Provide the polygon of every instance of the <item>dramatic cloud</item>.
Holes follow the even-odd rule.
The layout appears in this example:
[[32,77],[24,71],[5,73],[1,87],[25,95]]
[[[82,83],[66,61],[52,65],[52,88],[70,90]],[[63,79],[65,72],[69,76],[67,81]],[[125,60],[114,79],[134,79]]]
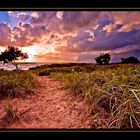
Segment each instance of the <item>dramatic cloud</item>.
[[59,31],[63,33],[69,32],[76,31],[82,28],[90,27],[91,24],[94,27],[96,25],[97,21],[98,18],[97,18],[100,13],[98,12],[78,12],[71,11],[73,12],[39,12],[39,17],[37,18],[32,17],[31,22],[33,25],[42,24],[47,25],[49,29],[55,31]]
[[140,12],[128,11],[124,12],[114,11],[106,11],[102,12],[96,11],[19,11],[10,11],[6,13],[9,17],[10,21],[8,23],[6,19],[3,23],[5,17],[1,15],[2,19],[0,23],[0,50],[9,45],[11,45],[22,48],[26,52],[30,55],[30,61],[36,61],[59,62],[95,62],[94,58],[101,53],[105,52],[109,52],[112,57],[112,62],[120,61],[120,58],[133,55],[140,58],[139,51],[140,53]]
[[2,23],[0,25],[0,46],[5,46],[10,44],[11,40],[11,29],[9,25],[10,24]]
[[36,43],[43,43],[41,42],[45,40],[46,41],[48,37],[50,31],[45,27],[47,26],[41,25],[35,26],[33,27],[29,24],[27,23],[19,22],[18,27],[14,27],[12,31],[12,40],[11,40],[13,45],[22,47],[24,46],[28,46],[32,45]]

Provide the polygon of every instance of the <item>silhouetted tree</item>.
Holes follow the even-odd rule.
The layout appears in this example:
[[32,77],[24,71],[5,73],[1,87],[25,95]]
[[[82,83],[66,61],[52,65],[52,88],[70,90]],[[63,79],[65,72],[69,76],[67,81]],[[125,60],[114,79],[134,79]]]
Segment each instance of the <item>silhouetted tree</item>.
[[11,62],[16,68],[17,70],[18,68],[18,64],[16,62],[17,60],[21,60],[29,58],[28,57],[27,53],[24,53],[20,50],[19,49],[12,46],[8,46],[8,49],[1,53],[0,56],[0,60],[1,62],[2,60],[3,64]]
[[97,64],[109,64],[109,62],[111,58],[110,54],[108,53],[103,54],[105,53],[101,54],[99,54],[101,55],[95,58]]
[[135,63],[133,64],[138,63],[140,62],[136,57],[130,56],[132,57],[125,58],[121,58],[121,63]]

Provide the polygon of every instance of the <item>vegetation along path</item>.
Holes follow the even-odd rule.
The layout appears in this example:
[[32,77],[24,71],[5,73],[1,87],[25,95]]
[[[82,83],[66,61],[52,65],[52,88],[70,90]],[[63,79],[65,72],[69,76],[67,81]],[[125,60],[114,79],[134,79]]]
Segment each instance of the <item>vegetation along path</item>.
[[[14,121],[8,125],[5,125],[5,127],[10,128],[90,128],[92,120],[91,116],[89,114],[89,106],[83,101],[84,100],[79,98],[75,98],[62,86],[61,82],[53,78],[49,78],[46,76],[42,76],[44,77],[39,77],[38,80],[39,84],[35,90],[35,94],[32,95],[26,98],[16,98],[10,99],[12,98],[1,100],[0,105],[0,113],[4,115],[4,111],[2,105],[8,103],[12,104],[12,106],[17,108],[17,112],[18,120]],[[1,126],[2,124],[2,118],[1,121]]]

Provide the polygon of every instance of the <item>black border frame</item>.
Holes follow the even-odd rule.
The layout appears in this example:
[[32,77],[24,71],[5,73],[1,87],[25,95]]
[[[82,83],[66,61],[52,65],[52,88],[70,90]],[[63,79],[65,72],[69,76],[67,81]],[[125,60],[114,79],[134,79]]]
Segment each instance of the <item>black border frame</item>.
[[[2,1],[0,5],[0,10],[3,11],[11,10],[14,11],[23,11],[25,10],[30,11],[34,10],[36,11],[41,10],[51,11],[55,10],[64,11],[82,11],[82,10],[99,11],[139,11],[140,7],[139,0],[133,0],[133,3],[129,0],[62,0],[48,0],[49,1],[47,2],[43,2],[47,0],[32,0],[34,1],[28,0],[18,0],[20,1],[12,0],[4,0],[4,2]],[[106,139],[106,136],[111,139],[126,138],[126,135],[129,136],[127,139],[131,138],[134,139],[135,134],[139,134],[140,130],[112,130],[102,129],[98,130],[92,129],[0,129],[1,134],[0,135],[5,138],[8,136],[9,137],[13,139],[13,137],[16,131],[16,136],[20,139],[25,137],[25,134],[27,134],[27,138],[31,137],[33,140],[33,137],[41,139],[41,138],[45,136],[46,138],[46,134],[52,139],[56,136],[57,139],[61,137],[61,139],[64,133],[66,139],[73,137],[76,138],[75,136],[77,135],[82,138],[86,138],[87,139],[92,136],[98,139],[102,138],[103,136],[103,139]],[[51,132],[56,132],[54,136],[54,133]],[[132,132],[134,133],[129,133]]]

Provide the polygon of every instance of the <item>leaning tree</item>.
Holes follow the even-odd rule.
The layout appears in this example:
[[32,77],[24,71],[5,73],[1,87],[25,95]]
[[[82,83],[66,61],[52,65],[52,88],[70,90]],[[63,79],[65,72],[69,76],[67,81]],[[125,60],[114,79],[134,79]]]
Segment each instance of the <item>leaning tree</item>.
[[8,46],[8,47],[5,51],[0,54],[0,61],[2,61],[4,65],[6,63],[10,63],[10,62],[17,68],[15,69],[19,69],[18,64],[17,62],[16,64],[16,61],[21,60],[27,59],[28,57],[27,53],[23,53],[20,49],[12,46]]

